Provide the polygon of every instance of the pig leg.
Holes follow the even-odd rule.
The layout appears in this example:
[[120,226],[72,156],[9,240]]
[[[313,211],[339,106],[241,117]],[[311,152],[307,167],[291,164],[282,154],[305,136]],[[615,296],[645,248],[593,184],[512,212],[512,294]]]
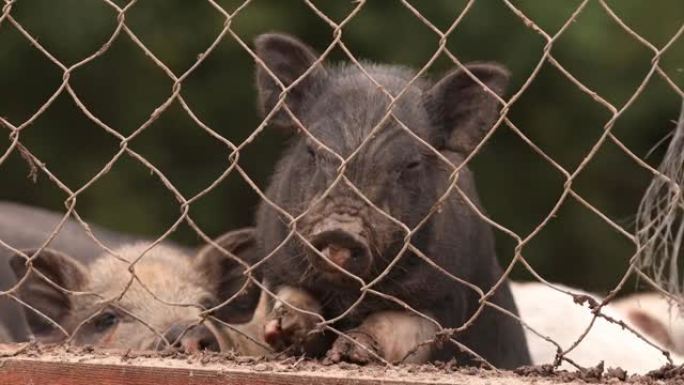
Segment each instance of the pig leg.
[[292,349],[296,352],[306,353],[311,350],[310,346],[315,336],[310,334],[319,320],[316,316],[298,311],[289,307],[286,303],[303,310],[318,314],[322,312],[320,305],[311,295],[302,289],[282,285],[276,292],[276,300],[272,310],[266,317],[264,324],[264,340],[277,351]]
[[[381,311],[370,315],[358,327],[345,332],[353,341],[341,336],[337,338],[332,348],[328,351],[326,360],[331,363],[343,361],[348,361],[361,364],[365,364],[376,360],[371,352],[391,363],[423,363],[430,359],[433,344],[427,344],[417,347],[422,343],[434,338],[438,330],[436,325],[429,321],[412,313],[401,311]],[[363,345],[366,349],[358,345]]]

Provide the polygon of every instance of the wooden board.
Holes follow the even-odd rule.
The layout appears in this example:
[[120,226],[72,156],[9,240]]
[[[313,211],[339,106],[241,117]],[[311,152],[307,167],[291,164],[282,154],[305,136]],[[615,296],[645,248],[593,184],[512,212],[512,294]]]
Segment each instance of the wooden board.
[[545,385],[564,383],[584,383],[579,381],[565,382],[559,379],[521,377],[509,372],[451,371],[408,366],[399,368],[343,366],[323,366],[317,363],[288,360],[277,362],[246,359],[240,360],[221,357],[197,357],[163,358],[155,356],[138,356],[107,353],[75,352],[63,349],[32,351],[18,350],[4,354],[0,348],[0,385],[149,385],[156,384],[179,385],[356,385],[458,384],[477,385]]

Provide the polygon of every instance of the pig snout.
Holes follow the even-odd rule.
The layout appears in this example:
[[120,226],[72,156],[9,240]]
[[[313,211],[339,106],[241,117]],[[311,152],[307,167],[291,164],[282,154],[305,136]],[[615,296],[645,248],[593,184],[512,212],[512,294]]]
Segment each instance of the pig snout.
[[364,235],[362,223],[358,218],[347,216],[333,216],[322,221],[319,225],[315,226],[310,242],[327,260],[327,261],[312,251],[310,255],[313,265],[320,271],[333,276],[345,275],[344,273],[334,267],[331,263],[357,276],[364,277],[371,267],[372,257],[368,241]]
[[[317,234],[311,241],[312,245],[322,253],[329,261],[342,268],[354,274],[358,275],[366,270],[370,262],[370,252],[368,247],[365,242],[352,234],[341,230],[332,230]],[[319,260],[318,267],[331,273],[339,271],[324,260]]]
[[[170,344],[172,349],[177,349],[187,353],[194,353],[202,351],[220,351],[220,346],[219,339],[211,329],[202,324],[188,327],[188,325],[176,324],[169,328],[164,334],[164,338]],[[156,344],[157,350],[164,350],[168,345],[162,340]]]
[[283,336],[283,332],[280,319],[274,319],[266,322],[264,326],[264,339],[269,345],[278,349],[279,351],[279,345]]

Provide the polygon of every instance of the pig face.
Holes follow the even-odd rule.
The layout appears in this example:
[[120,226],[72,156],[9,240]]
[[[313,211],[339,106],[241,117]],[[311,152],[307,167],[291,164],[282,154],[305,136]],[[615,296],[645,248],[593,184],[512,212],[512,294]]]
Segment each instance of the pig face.
[[[233,276],[236,264],[206,249],[194,260],[173,248],[159,245],[145,252],[148,247],[144,242],[119,248],[114,251],[122,260],[107,255],[99,256],[88,267],[61,253],[47,248],[41,251],[32,262],[33,269],[28,270],[24,256],[14,256],[10,263],[19,281],[23,279],[17,293],[18,298],[34,310],[24,307],[28,324],[35,337],[41,342],[58,342],[67,338],[57,324],[72,337],[72,342],[78,345],[91,345],[104,348],[148,349],[164,349],[170,344],[190,352],[206,349],[217,350],[224,348],[221,328],[202,317],[202,311],[220,304],[219,296],[226,297],[226,284],[206,275],[207,270],[225,277]],[[131,282],[130,263],[144,252],[143,256],[135,266],[136,279]],[[32,255],[34,251],[26,251],[26,255]]]
[[[494,94],[503,92],[509,74],[501,67],[493,64],[474,64],[467,66],[469,71],[491,90],[487,91],[463,70],[454,70],[433,86],[421,78],[408,85],[415,74],[406,68],[363,63],[365,70],[373,80],[354,65],[328,66],[316,63],[317,57],[310,48],[293,38],[277,34],[265,34],[255,41],[256,52],[268,68],[257,67],[257,80],[261,107],[265,115],[271,114],[269,123],[298,130],[299,134],[280,162],[270,189],[274,201],[295,217],[302,215],[296,224],[298,230],[317,251],[299,244],[299,250],[288,252],[293,257],[304,255],[317,272],[316,279],[341,284],[350,282],[348,273],[366,279],[383,270],[400,250],[406,231],[388,215],[410,228],[416,226],[427,214],[445,188],[437,183],[447,166],[435,152],[451,151],[465,155],[472,150],[491,127],[497,115],[497,101]],[[290,86],[284,103],[292,114],[278,103],[282,86]],[[394,97],[398,97],[394,103],[377,84]],[[384,119],[389,110],[393,115]]]

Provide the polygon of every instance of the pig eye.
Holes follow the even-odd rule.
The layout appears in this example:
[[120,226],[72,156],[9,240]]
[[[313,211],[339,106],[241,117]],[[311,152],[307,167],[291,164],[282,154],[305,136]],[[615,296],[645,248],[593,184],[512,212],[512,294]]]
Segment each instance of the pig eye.
[[415,161],[412,161],[407,164],[406,163],[405,170],[407,171],[411,171],[415,170],[419,168],[421,163],[417,160],[413,160]]
[[96,317],[93,321],[94,326],[98,332],[103,332],[111,328],[116,325],[119,321],[119,317],[114,312],[110,311],[105,311]]
[[316,153],[314,149],[310,146],[308,146],[306,147],[308,156],[312,159],[312,160],[316,158]]

